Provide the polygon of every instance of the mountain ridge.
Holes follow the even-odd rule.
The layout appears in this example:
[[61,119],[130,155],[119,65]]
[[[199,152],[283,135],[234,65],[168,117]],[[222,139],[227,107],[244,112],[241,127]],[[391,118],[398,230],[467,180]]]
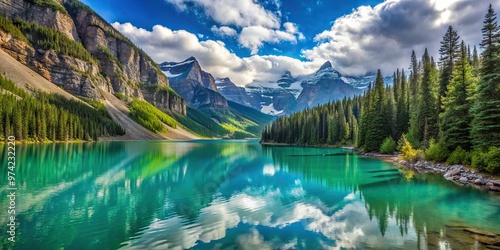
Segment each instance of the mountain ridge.
[[351,97],[355,95],[362,94],[362,91],[372,78],[366,77],[366,81],[359,80],[364,78],[357,78],[343,75],[333,68],[331,62],[326,61],[316,72],[308,76],[293,77],[290,71],[284,71],[281,77],[275,81],[263,82],[253,82],[245,86],[245,91],[253,100],[252,104],[248,105],[265,113],[277,116],[284,114],[288,114],[302,109],[346,97]]
[[[171,82],[156,63],[143,51],[87,6],[76,0],[52,0],[48,1],[22,0],[0,0],[0,49],[25,67],[28,67],[49,82],[45,87],[59,89],[64,96],[107,109],[107,116],[122,127],[126,134],[118,139],[190,139],[204,137],[258,137],[261,133],[251,127],[261,127],[263,119],[240,115],[246,113],[229,106],[226,99],[218,92],[213,75],[203,71],[197,61],[192,65],[195,71],[184,83],[188,86],[194,86],[191,92],[192,98],[188,100],[196,109],[210,111],[203,114],[189,107],[182,93],[177,93],[174,88],[180,83],[175,80]],[[47,140],[43,136],[37,140]],[[246,132],[247,127],[253,132]],[[267,117],[268,122],[273,118]],[[9,93],[5,91],[0,94]]]
[[202,69],[198,61],[194,57],[190,57],[185,60],[178,62],[164,62],[159,64],[160,68],[167,77],[169,78],[171,87],[185,99],[189,105],[200,110],[204,110],[208,113],[212,111],[219,112],[228,112],[228,107],[227,100],[219,93],[216,86],[214,77],[209,73],[203,70]]

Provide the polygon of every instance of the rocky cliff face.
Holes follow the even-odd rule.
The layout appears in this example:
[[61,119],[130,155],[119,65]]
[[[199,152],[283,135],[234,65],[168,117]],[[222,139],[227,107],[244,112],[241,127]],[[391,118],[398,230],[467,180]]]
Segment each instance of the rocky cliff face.
[[205,88],[218,92],[216,85],[214,77],[210,74],[202,70],[202,69],[198,61],[193,56],[181,62],[165,62],[160,65],[162,71],[167,72],[167,76],[172,80],[176,81],[182,79],[188,80],[192,80],[198,83]]
[[98,87],[109,90],[107,83],[104,79],[95,76],[99,76],[99,70],[98,66],[90,62],[57,53],[53,50],[48,50],[36,49],[29,44],[9,34],[0,29],[0,47],[11,56],[20,62],[28,66],[50,81],[56,84],[72,94],[79,96],[83,96],[96,99],[101,99],[101,95],[99,91]]
[[290,88],[293,82],[295,82],[295,80],[291,74],[291,72],[289,71],[285,71],[281,78],[277,81],[278,85],[279,86],[283,88]]
[[212,75],[202,70],[198,62],[193,56],[181,62],[165,62],[160,64],[160,68],[169,79],[171,87],[186,100],[189,105],[197,109],[221,112],[228,112],[228,106],[226,98],[219,93],[215,84],[215,81]]
[[260,110],[260,105],[254,101],[252,99],[246,92],[244,88],[236,86],[230,79],[226,77],[227,78],[216,79],[215,82],[219,93],[223,95],[227,100],[235,102],[255,109]]
[[270,82],[257,82],[251,83],[245,86],[245,90],[252,101],[252,106],[256,106],[261,112],[272,115],[281,115],[294,108],[296,104],[296,98],[300,93],[302,89],[300,85],[300,81],[294,78],[288,70],[276,81]]
[[144,95],[142,87],[152,85],[168,87],[168,80],[155,63],[145,54],[100,17],[86,6],[75,0],[59,0],[53,5],[40,5],[31,0],[0,0],[0,13],[11,19],[17,18],[56,30],[73,40],[82,44],[96,60],[92,62],[82,60],[58,53],[53,50],[42,50],[12,36],[6,32],[0,31],[0,47],[19,61],[35,70],[50,81],[58,85],[73,94],[98,99],[102,98],[99,89],[111,93],[118,92],[154,103],[157,107],[181,113],[186,115],[185,103],[182,99],[167,92],[150,93]]
[[134,95],[138,94],[134,88],[138,83],[162,85],[168,85],[168,80],[161,72],[157,66],[147,55],[132,44],[128,39],[124,37],[100,17],[93,12],[82,8],[72,7],[66,0],[65,4],[68,8],[71,15],[75,21],[76,28],[84,46],[91,54],[96,56],[103,64],[101,71],[107,77],[108,77],[115,92],[121,92]]
[[[33,1],[25,0],[0,0],[0,12],[2,15],[12,19],[16,18],[20,18],[27,21],[36,23],[41,26],[52,28],[64,34],[68,37],[76,41],[80,41],[80,39],[73,21],[69,15],[54,8],[33,4]],[[63,9],[62,5],[59,6]]]
[[175,111],[184,115],[186,115],[186,102],[178,95],[173,94],[163,90],[151,90],[143,89],[142,92],[145,100],[152,104],[161,110],[166,111]]
[[300,110],[307,107],[312,107],[317,105],[326,103],[332,100],[337,100],[346,97],[350,97],[362,93],[362,91],[344,82],[342,75],[340,73],[333,69],[330,62],[326,62],[311,78],[304,80],[301,84],[303,89],[301,93],[298,97],[296,110]]

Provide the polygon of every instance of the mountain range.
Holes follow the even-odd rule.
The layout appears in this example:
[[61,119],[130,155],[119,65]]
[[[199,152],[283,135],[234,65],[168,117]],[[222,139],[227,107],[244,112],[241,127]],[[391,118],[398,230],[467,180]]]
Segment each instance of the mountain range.
[[[43,1],[21,0],[0,0],[0,54],[1,60],[0,71],[5,72],[5,77],[14,81],[17,87],[36,97],[37,91],[64,96],[90,106],[103,107],[108,117],[124,131],[123,139],[178,139],[211,138],[238,138],[259,137],[262,128],[277,116],[290,113],[330,101],[359,94],[374,77],[368,76],[358,78],[343,76],[327,62],[313,75],[296,77],[286,70],[280,78],[270,82],[257,81],[241,87],[227,78],[217,78],[203,70],[196,58],[191,57],[179,62],[165,62],[158,64],[89,7],[76,0],[51,0]],[[101,136],[109,136],[103,132]]]
[[[181,63],[162,64],[163,71],[151,58],[86,5],[76,0],[48,0],[44,1],[22,0],[0,0],[0,72],[4,72],[6,80],[4,85],[0,86],[1,95],[17,92],[34,96],[36,101],[41,96],[48,95],[54,99],[64,98],[85,104],[80,108],[88,111],[77,112],[67,107],[64,100],[54,103],[47,103],[43,98],[39,105],[51,105],[76,117],[68,121],[64,117],[54,120],[60,128],[73,127],[82,127],[73,120],[84,120],[83,112],[92,113],[94,108],[104,113],[104,117],[92,128],[96,137],[116,136],[120,133],[99,128],[99,122],[114,123],[122,129],[124,133],[119,139],[182,139],[209,138],[258,138],[264,125],[274,118],[239,104],[228,101],[218,91],[213,76],[203,71],[193,57]],[[78,133],[58,134],[58,140],[82,139],[89,138]],[[35,140],[47,140],[45,132],[35,136],[27,131],[24,135]],[[39,126],[44,122],[39,119],[33,119]],[[13,82],[16,86],[9,86],[9,81]],[[10,129],[11,124],[5,126]]]
[[[375,82],[376,74],[369,74],[360,77],[346,76],[341,74],[332,67],[331,63],[327,61],[312,75],[293,77],[290,71],[285,71],[281,77],[275,81],[258,81],[248,84],[244,87],[239,87],[227,78],[220,79],[216,79],[216,84],[219,91],[227,99],[258,110],[264,113],[276,116],[290,113],[331,101],[362,94],[369,84]],[[385,84],[392,84],[392,77],[384,77]]]
[[[314,74],[307,76],[293,77],[290,71],[285,71],[278,80],[265,82],[261,81],[252,82],[244,87],[239,86],[228,78],[215,78],[209,73],[203,70],[196,58],[192,57],[180,62],[164,62],[159,64],[161,69],[169,79],[171,87],[185,99],[190,106],[195,107],[201,110],[209,111],[207,114],[227,111],[227,101],[234,102],[257,110],[263,113],[275,116],[287,114],[331,101],[362,94],[369,84],[375,80],[375,75],[370,74],[360,77],[344,76],[333,68],[330,62],[325,62]],[[392,77],[386,77],[385,81],[392,84]]]

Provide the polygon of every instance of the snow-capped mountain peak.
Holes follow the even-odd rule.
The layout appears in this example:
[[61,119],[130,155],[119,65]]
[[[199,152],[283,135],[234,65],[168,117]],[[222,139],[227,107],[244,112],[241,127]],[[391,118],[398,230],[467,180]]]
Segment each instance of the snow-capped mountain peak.
[[333,67],[330,61],[326,61],[319,69],[318,71],[324,70],[327,69],[333,68]]
[[193,67],[194,66],[198,64],[198,63],[194,57],[192,57],[180,62],[164,62],[160,64],[159,65],[164,74],[170,79],[182,77],[186,77],[186,75]]
[[342,75],[332,67],[330,61],[326,61],[315,74],[315,76],[322,76],[326,75],[328,76],[332,76],[336,78],[340,78]]
[[320,68],[311,78],[306,79],[303,83],[303,84],[307,84],[312,85],[316,84],[320,81],[325,80],[333,81],[332,80],[340,79],[342,76],[339,72],[334,69],[331,64],[330,61],[326,61]]

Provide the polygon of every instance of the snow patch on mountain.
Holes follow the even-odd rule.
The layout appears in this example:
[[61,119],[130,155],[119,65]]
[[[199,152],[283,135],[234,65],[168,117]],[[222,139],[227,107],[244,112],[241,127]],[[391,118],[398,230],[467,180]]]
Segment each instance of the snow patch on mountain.
[[272,103],[266,106],[262,106],[261,111],[263,113],[275,116],[282,114],[284,111],[285,110],[281,110],[279,111],[274,108],[274,104]]
[[328,80],[342,79],[342,75],[332,67],[331,63],[327,60],[314,75],[307,79],[303,81],[303,84],[313,85],[317,83],[322,79],[330,79]]
[[181,62],[177,63],[173,62],[168,62],[161,65],[165,65],[165,67],[169,67],[171,68],[180,66],[193,63],[194,61],[194,59],[188,59],[188,60]]
[[173,78],[181,76],[181,75],[185,73],[173,74],[169,72],[171,71],[162,71],[167,77],[168,78]]

